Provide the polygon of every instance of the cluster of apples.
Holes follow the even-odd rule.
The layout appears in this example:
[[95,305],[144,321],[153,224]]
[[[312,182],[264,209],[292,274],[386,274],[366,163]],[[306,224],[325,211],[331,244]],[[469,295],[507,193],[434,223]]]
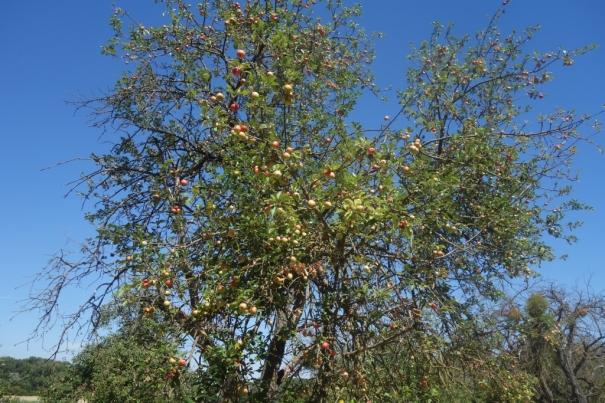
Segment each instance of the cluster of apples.
[[412,154],[418,154],[422,146],[420,140],[418,138],[414,140],[413,144],[412,144],[407,147]]
[[281,101],[287,106],[291,106],[294,102],[294,94],[292,85],[288,84],[284,84],[282,88],[282,92],[279,97],[280,101]]
[[[186,364],[186,360],[182,358],[178,360],[177,360],[173,357],[171,357],[168,361],[170,365],[173,365],[174,367],[166,375],[167,378],[171,378],[174,376],[178,376],[178,367],[184,367]],[[177,366],[174,366],[176,364]]]

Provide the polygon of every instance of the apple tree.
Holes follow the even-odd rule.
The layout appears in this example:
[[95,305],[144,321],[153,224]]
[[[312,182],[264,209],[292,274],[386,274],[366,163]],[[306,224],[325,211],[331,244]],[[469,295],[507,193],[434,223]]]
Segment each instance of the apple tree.
[[[115,300],[139,311],[135,319],[157,337],[187,351],[186,363],[196,369],[194,401],[204,402],[329,401],[396,400],[398,391],[368,383],[369,376],[380,372],[391,376],[390,385],[407,384],[410,394],[422,402],[431,391],[427,384],[395,377],[380,356],[401,343],[423,352],[434,382],[447,382],[437,371],[456,340],[480,325],[473,313],[480,298],[498,298],[507,282],[529,274],[543,261],[555,258],[544,234],[574,240],[565,232],[565,212],[585,206],[568,198],[569,163],[583,137],[579,129],[592,118],[560,109],[524,124],[530,104],[541,98],[540,86],[552,79],[549,66],[572,65],[572,57],[588,50],[525,53],[525,46],[536,30],[501,34],[496,25],[505,5],[475,37],[454,37],[451,26],[436,25],[432,38],[412,50],[405,88],[399,94],[400,112],[380,128],[368,128],[355,120],[355,105],[360,95],[377,96],[370,70],[373,36],[367,36],[356,22],[361,6],[344,7],[341,1],[253,0],[240,4],[232,1],[204,0],[194,6],[178,0],[164,0],[166,25],[146,26],[118,7],[110,21],[116,33],[102,52],[128,64],[114,89],[97,97],[76,99],[76,107],[90,109],[95,126],[104,128],[113,147],[104,155],[92,154],[98,169],[81,177],[81,195],[94,206],[86,218],[96,227],[96,237],[85,242],[75,260],[61,250],[37,280],[47,287],[31,298],[28,309],[42,309],[41,331],[53,321],[57,300],[70,285],[96,281],[95,293],[66,322],[66,327],[88,332],[96,329],[99,307]],[[532,393],[522,381],[503,386],[506,401],[524,401]],[[486,379],[498,379],[507,368],[488,364],[481,369]],[[176,382],[169,356],[156,370]],[[470,368],[462,356],[451,361],[457,368]],[[402,357],[396,366],[410,366],[412,361]]]

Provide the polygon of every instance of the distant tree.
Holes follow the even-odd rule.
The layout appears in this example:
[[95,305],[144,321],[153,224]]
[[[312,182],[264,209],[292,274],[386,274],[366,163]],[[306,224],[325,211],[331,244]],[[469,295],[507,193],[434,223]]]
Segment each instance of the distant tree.
[[[396,364],[410,377],[397,380],[422,399],[422,375],[412,361],[382,362],[381,352],[397,352],[400,344],[427,356],[425,376],[442,376],[434,360],[454,354],[453,342],[474,335],[482,326],[474,315],[479,299],[501,297],[503,283],[532,274],[530,266],[555,257],[544,234],[571,240],[564,213],[586,207],[567,198],[571,188],[559,185],[575,178],[569,167],[578,142],[587,139],[580,129],[590,121],[591,131],[600,129],[590,116],[559,109],[525,123],[531,104],[543,97],[540,86],[551,80],[550,66],[571,66],[574,57],[591,49],[527,53],[524,47],[537,29],[502,34],[496,25],[507,1],[483,30],[472,37],[452,35],[452,27],[436,24],[432,37],[411,51],[406,87],[398,93],[399,112],[378,128],[367,128],[350,118],[360,94],[376,95],[368,65],[373,58],[372,41],[356,23],[362,7],[343,7],[342,1],[261,0],[242,3],[205,0],[193,6],[181,1],[165,0],[166,25],[146,26],[120,8],[110,20],[116,34],[102,51],[129,65],[113,90],[94,98],[76,100],[77,107],[91,108],[95,126],[118,131],[108,154],[91,156],[99,169],[82,177],[83,197],[96,203],[87,218],[96,227],[96,237],[84,243],[77,260],[60,251],[39,278],[46,288],[32,297],[28,308],[42,310],[41,331],[53,321],[57,302],[70,285],[101,279],[94,293],[68,321],[66,327],[95,326],[99,307],[115,299],[134,309],[139,327],[154,335],[192,348],[189,362],[195,363],[197,402],[310,402],[382,400],[393,388],[377,386]],[[133,393],[143,392],[135,361],[147,368],[143,352],[124,359],[121,375],[110,376],[112,357],[88,367],[103,350],[91,350],[82,359],[106,392],[121,393],[117,386],[130,369]],[[530,393],[523,382],[494,385],[493,395],[502,401],[525,401]],[[158,342],[152,355],[160,372],[165,370],[169,349]],[[477,369],[486,379],[497,379],[502,372],[496,363]],[[451,357],[450,363],[462,374],[468,361]],[[394,77],[407,77],[393,66]]]
[[14,395],[32,396],[40,394],[49,385],[51,377],[54,375],[64,373],[69,366],[66,362],[50,360],[45,358],[35,357],[30,357],[26,359],[18,359],[11,357],[0,357],[0,381],[4,382],[7,393]]

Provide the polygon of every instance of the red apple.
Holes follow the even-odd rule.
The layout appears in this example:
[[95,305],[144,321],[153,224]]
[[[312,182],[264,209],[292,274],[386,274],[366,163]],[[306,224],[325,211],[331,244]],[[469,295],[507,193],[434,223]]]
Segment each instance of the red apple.
[[234,112],[237,112],[239,109],[239,105],[236,103],[232,103],[229,108]]
[[273,141],[271,144],[271,146],[275,149],[279,148],[280,143],[277,141]]
[[186,364],[186,360],[181,358],[181,359],[178,360],[178,365],[181,366],[185,366]]
[[322,349],[328,349],[329,347],[329,343],[324,341],[321,345]]
[[182,179],[181,178],[180,183],[182,186],[186,186],[188,184],[188,180],[184,179]]
[[369,148],[368,151],[369,154],[371,155],[375,154],[376,151],[375,148]]
[[241,74],[241,70],[238,66],[232,68],[232,74],[236,76],[239,76]]
[[246,55],[245,51],[240,49],[241,50],[237,50],[237,57],[240,59],[244,59]]

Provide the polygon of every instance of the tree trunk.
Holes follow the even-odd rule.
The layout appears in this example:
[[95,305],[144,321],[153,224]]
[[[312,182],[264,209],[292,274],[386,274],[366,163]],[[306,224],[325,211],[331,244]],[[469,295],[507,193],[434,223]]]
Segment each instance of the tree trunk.
[[251,401],[265,402],[269,402],[273,401],[277,394],[279,385],[282,380],[280,376],[280,370],[284,357],[287,339],[284,335],[280,334],[283,329],[289,327],[295,327],[300,319],[306,300],[304,291],[300,289],[293,291],[290,296],[291,303],[288,307],[291,313],[287,312],[288,309],[278,309],[276,313],[276,324],[273,336],[268,349],[261,377],[258,385],[258,389],[251,398]]
[[585,395],[574,372],[573,371],[573,367],[570,356],[567,352],[563,344],[555,347],[560,365],[565,375],[567,381],[572,391],[572,395],[575,403],[588,403]]

